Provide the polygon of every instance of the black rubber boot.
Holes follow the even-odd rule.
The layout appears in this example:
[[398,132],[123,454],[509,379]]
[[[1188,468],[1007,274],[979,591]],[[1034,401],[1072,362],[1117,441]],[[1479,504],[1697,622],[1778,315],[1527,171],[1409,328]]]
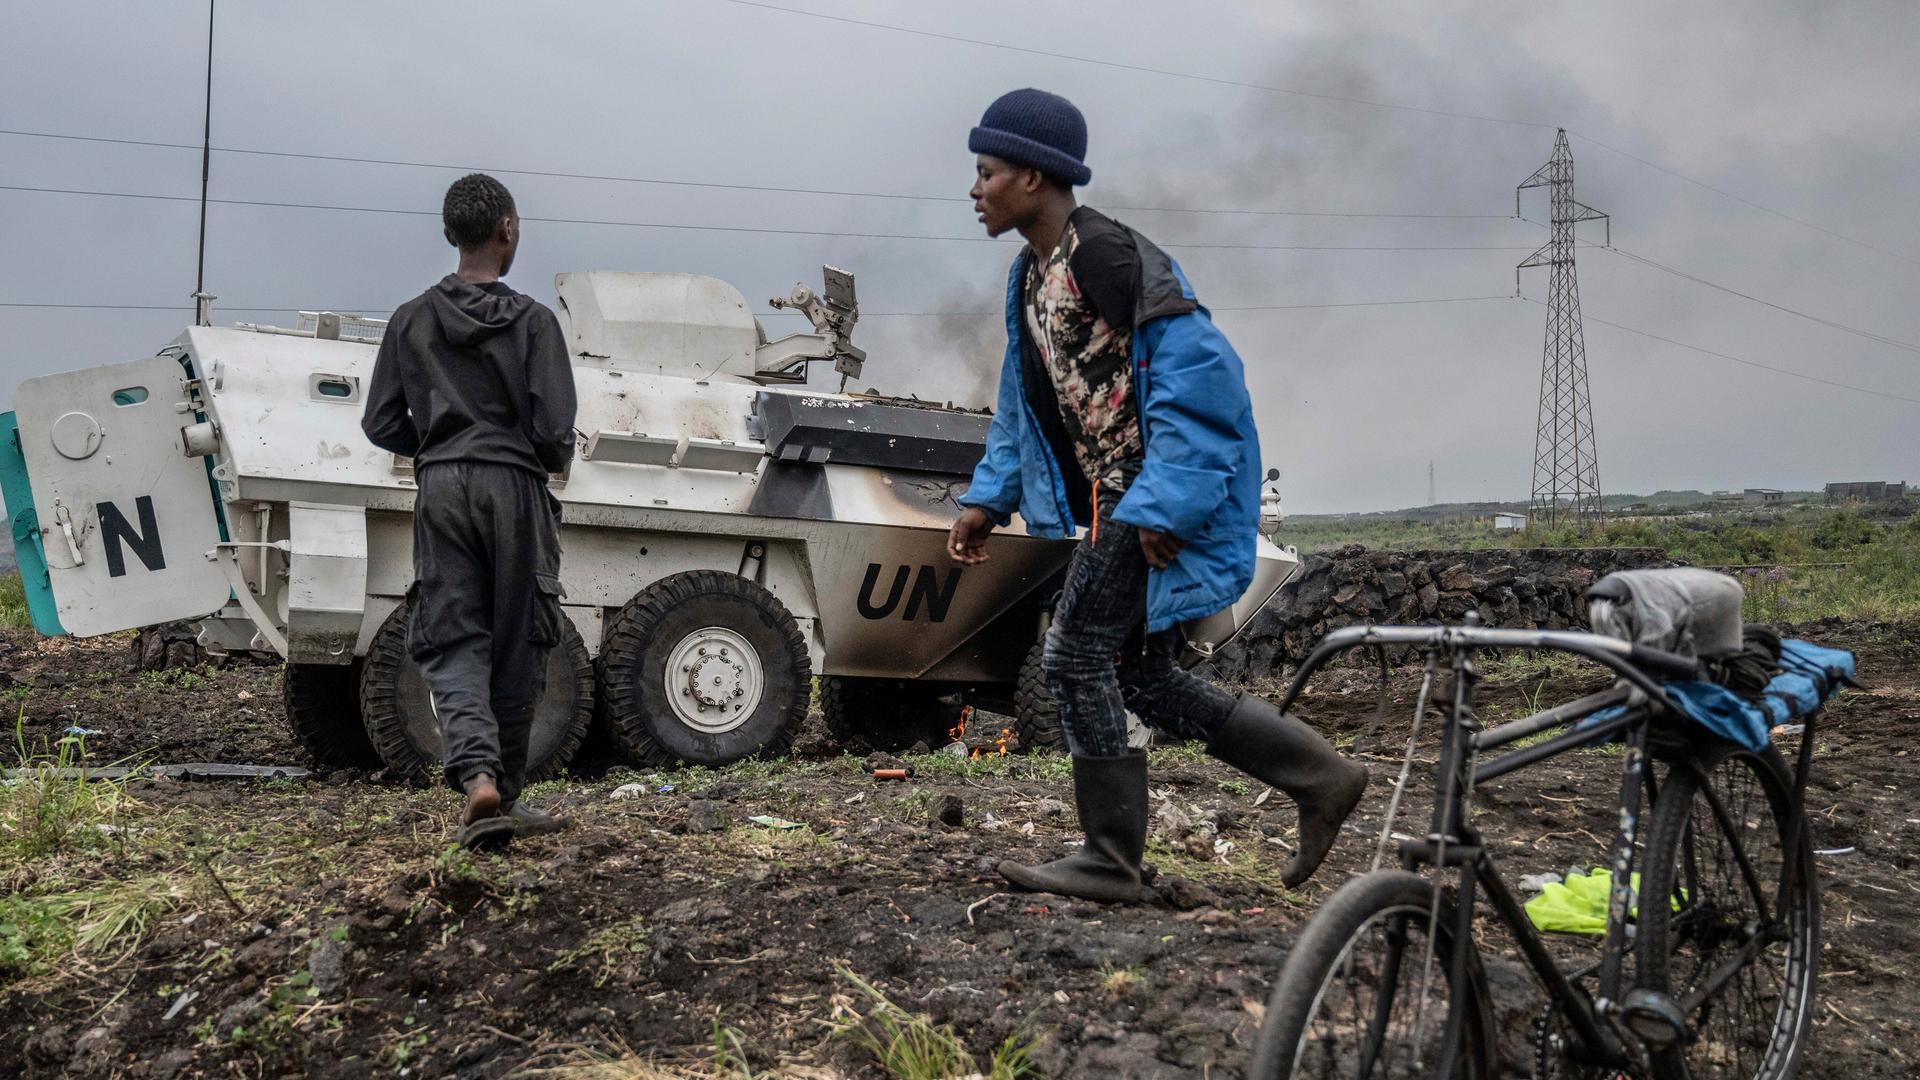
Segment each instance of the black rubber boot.
[[1133,752],[1115,758],[1073,757],[1075,800],[1086,840],[1080,851],[1035,867],[1003,860],[997,869],[1013,884],[1028,890],[1055,893],[1104,902],[1137,902],[1143,899],[1142,868],[1148,816],[1147,758],[1144,752]]
[[505,809],[505,814],[512,823],[515,838],[526,838],[557,833],[573,827],[572,819],[545,813],[529,806],[522,801],[515,801]]
[[1325,738],[1304,723],[1257,696],[1241,695],[1230,717],[1208,746],[1209,754],[1290,796],[1299,808],[1299,848],[1283,871],[1283,883],[1290,888],[1309,879],[1338,838],[1340,827],[1357,805],[1369,780],[1365,767],[1342,756]]

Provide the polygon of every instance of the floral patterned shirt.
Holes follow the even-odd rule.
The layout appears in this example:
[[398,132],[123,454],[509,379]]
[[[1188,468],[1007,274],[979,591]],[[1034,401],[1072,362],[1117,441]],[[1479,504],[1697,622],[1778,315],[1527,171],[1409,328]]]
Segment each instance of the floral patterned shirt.
[[1040,354],[1056,396],[1067,439],[1088,482],[1110,492],[1121,492],[1137,473],[1144,454],[1139,414],[1133,389],[1132,343],[1136,253],[1123,232],[1107,219],[1083,207],[1073,213],[1052,255],[1029,260],[1025,285],[1025,326]]

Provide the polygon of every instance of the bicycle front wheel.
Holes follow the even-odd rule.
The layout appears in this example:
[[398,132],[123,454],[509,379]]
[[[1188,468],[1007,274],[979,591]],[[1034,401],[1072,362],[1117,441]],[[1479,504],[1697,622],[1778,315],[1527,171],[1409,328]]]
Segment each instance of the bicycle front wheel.
[[[1674,767],[1655,807],[1639,904],[1637,955],[1640,985],[1670,995],[1685,1011],[1689,1032],[1678,1044],[1652,1056],[1655,1074],[1661,1080],[1782,1080],[1794,1073],[1811,1025],[1818,954],[1818,899],[1811,842],[1804,827],[1791,855],[1787,851],[1792,791],[1787,767],[1774,747],[1756,753],[1722,742],[1699,754],[1695,768]],[[1781,888],[1789,865],[1796,866],[1792,889]]]
[[1443,901],[1436,926],[1432,923],[1434,884],[1404,870],[1375,871],[1349,881],[1312,917],[1286,961],[1270,999],[1249,1077],[1258,1080],[1360,1078],[1371,1080],[1424,1080],[1437,1074],[1451,1005],[1458,998],[1464,1025],[1452,1075],[1468,1080],[1491,1078],[1491,1033],[1479,964],[1469,955],[1467,986],[1451,987],[1448,976],[1454,906]]

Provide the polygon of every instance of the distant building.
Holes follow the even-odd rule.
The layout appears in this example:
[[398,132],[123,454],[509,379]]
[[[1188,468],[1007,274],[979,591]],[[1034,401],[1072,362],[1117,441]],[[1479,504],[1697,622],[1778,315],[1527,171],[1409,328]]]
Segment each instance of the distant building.
[[1885,501],[1903,498],[1907,492],[1907,484],[1903,482],[1873,482],[1851,482],[1829,483],[1825,486],[1825,496],[1828,502],[1854,501]]
[[1526,529],[1527,519],[1526,514],[1506,512],[1494,514],[1494,531],[1519,531]]
[[1747,488],[1744,492],[1745,501],[1763,504],[1780,504],[1784,502],[1785,493],[1782,489],[1760,488]]
[[1650,509],[1650,504],[1643,502],[1637,502],[1624,505],[1618,508],[1618,512],[1625,513],[1635,513],[1644,512]]

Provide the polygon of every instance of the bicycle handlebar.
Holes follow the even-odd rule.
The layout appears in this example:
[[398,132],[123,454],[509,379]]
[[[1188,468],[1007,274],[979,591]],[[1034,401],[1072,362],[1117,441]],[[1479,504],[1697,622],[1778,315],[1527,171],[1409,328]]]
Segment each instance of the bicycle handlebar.
[[1304,688],[1306,680],[1336,654],[1358,647],[1402,645],[1429,651],[1483,648],[1498,649],[1548,649],[1580,655],[1609,667],[1661,705],[1669,704],[1658,683],[1647,675],[1647,669],[1670,678],[1692,678],[1698,674],[1697,660],[1591,632],[1512,629],[1464,626],[1367,626],[1342,627],[1327,634],[1302,664],[1279,707],[1288,710]]

